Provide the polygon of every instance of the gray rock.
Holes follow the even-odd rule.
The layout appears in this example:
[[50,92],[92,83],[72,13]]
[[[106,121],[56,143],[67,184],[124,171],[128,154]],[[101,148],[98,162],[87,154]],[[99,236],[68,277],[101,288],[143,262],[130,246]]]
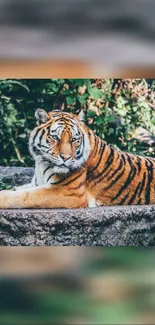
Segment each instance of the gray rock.
[[[155,246],[155,206],[147,205],[149,206],[129,206],[103,207],[84,209],[40,209],[35,210],[31,209],[25,210],[0,210],[0,245],[3,246],[51,246],[68,245],[91,246]],[[14,177],[13,171],[15,171],[18,177],[22,175],[24,181],[28,179],[33,173],[33,169],[24,168],[24,169],[0,168],[0,177],[2,177],[2,172],[9,177]]]
[[87,209],[78,209],[72,210],[68,209],[30,210],[0,210],[0,245],[13,246],[17,245],[20,246],[41,246],[45,245],[50,246],[69,245],[92,246],[155,246],[155,206],[141,206],[121,207],[103,207]]
[[32,168],[14,167],[0,167],[0,182],[1,182],[8,185],[13,186],[20,186],[27,183],[31,182],[34,173],[34,169]]

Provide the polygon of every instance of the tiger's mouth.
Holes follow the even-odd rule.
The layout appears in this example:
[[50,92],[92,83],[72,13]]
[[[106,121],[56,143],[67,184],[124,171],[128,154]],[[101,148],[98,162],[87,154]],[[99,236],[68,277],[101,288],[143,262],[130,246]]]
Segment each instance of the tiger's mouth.
[[59,164],[60,167],[64,167],[62,166],[67,167],[69,166],[65,163]]
[[44,165],[50,166],[53,170],[53,172],[60,174],[65,173],[65,174],[69,172],[73,172],[79,169],[83,166],[87,159],[83,157],[80,158],[82,159],[72,159],[65,161],[60,160],[55,157],[54,157],[47,155],[43,155],[45,156],[40,156],[40,162],[46,164]]

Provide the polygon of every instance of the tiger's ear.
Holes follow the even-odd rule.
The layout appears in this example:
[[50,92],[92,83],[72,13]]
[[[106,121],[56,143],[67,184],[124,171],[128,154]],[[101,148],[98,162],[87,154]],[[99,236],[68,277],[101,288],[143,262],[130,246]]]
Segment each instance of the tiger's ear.
[[49,120],[49,118],[48,114],[45,110],[38,108],[35,112],[35,116],[37,120],[37,125],[39,125],[45,123]]
[[78,114],[78,119],[83,122],[85,122],[85,114],[83,108]]

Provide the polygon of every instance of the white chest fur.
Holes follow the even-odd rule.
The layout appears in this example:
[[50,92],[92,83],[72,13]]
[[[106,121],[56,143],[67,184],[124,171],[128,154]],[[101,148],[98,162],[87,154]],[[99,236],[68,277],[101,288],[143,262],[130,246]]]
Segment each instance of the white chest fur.
[[96,207],[97,206],[95,198],[89,193],[87,194],[88,200],[88,207]]
[[55,179],[55,176],[53,172],[51,167],[49,165],[41,163],[37,163],[35,169],[35,184],[36,186],[40,186],[53,183]]

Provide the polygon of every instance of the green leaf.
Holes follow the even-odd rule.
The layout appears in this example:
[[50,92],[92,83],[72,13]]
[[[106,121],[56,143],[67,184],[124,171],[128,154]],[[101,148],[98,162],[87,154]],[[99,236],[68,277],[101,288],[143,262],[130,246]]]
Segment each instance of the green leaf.
[[68,89],[69,90],[65,90],[63,93],[63,95],[66,95],[64,96],[68,95],[72,95],[73,93],[73,91]]
[[56,79],[56,82],[59,84],[64,84],[65,82],[65,80],[63,79]]
[[78,97],[77,97],[79,102],[82,104],[85,104],[88,97],[88,93],[87,95],[86,93],[82,95],[78,95]]
[[114,133],[114,129],[113,128],[109,128],[108,132],[109,134],[110,135]]
[[94,111],[90,110],[88,110],[87,115],[88,118],[92,118],[96,116],[96,113]]
[[5,83],[7,84],[8,82],[8,85],[12,85],[10,84],[14,85],[18,85],[23,88],[29,92],[30,92],[29,88],[27,88],[29,87],[20,82],[16,80],[6,80]]
[[103,92],[98,89],[97,87],[92,87],[94,88],[90,88],[88,91],[90,95],[91,96],[95,99],[98,99],[103,97]]
[[[59,87],[56,83],[52,83],[48,85],[48,89],[53,91],[55,93],[59,91]],[[49,94],[49,91],[48,92]]]
[[68,106],[69,105],[71,105],[75,104],[75,97],[73,96],[70,96],[66,97],[66,98]]
[[127,111],[131,111],[131,109],[130,105],[127,105],[126,107]]
[[84,79],[76,79],[76,84],[80,87],[82,87],[84,84]]
[[101,116],[96,119],[96,124],[99,125],[104,125],[104,121],[103,116],[102,118]]
[[72,83],[76,83],[79,87],[80,85],[80,87],[84,85],[84,79],[70,79],[68,80]]
[[106,122],[110,123],[115,122],[116,118],[115,117],[111,115],[112,116],[107,116],[106,118]]
[[123,110],[119,110],[118,112],[121,117],[125,117],[127,113],[127,111]]
[[84,79],[85,84],[88,90],[91,86],[91,82],[90,79]]

